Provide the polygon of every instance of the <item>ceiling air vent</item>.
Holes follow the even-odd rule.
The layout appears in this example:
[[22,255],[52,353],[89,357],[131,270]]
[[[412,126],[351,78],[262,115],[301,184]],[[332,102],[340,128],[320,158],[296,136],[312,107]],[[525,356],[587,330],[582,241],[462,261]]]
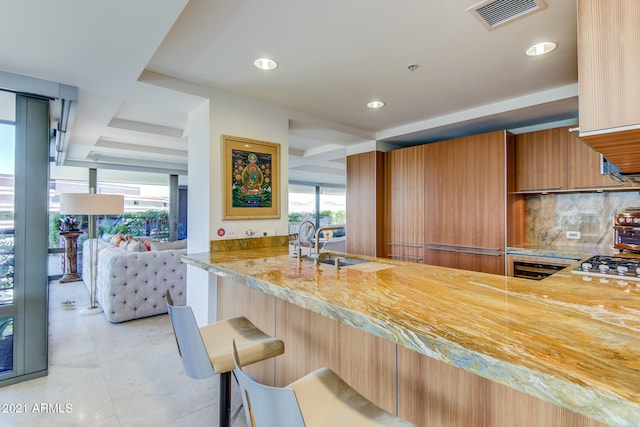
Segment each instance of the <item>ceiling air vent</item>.
[[541,9],[545,8],[547,4],[542,0],[485,0],[471,7],[467,10],[483,24],[486,28],[490,30],[495,28],[510,21]]

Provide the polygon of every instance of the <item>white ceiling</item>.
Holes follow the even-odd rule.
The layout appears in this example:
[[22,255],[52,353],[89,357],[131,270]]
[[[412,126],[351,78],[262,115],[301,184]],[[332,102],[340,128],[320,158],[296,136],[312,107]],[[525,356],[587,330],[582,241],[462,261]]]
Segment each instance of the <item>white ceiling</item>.
[[[466,10],[479,0],[405,0],[401,2],[378,0],[323,1],[249,0],[112,0],[104,3],[79,0],[15,0],[3,4],[2,44],[0,48],[0,70],[79,87],[79,94],[68,145],[63,157],[66,165],[129,168],[134,164],[158,172],[186,170],[187,139],[184,134],[188,112],[200,102],[199,98],[152,84],[155,73],[278,105],[290,111],[290,180],[344,183],[345,154],[359,144],[381,140],[401,146],[503,128],[512,129],[577,118],[576,1],[546,0],[547,7],[489,31]],[[545,57],[530,58],[524,55],[525,48],[544,39],[558,42],[558,49]],[[279,67],[270,73],[255,69],[251,61],[264,55],[279,61]],[[370,99],[383,99],[387,105],[378,111],[365,108]],[[409,64],[418,64],[416,71],[407,70]]]

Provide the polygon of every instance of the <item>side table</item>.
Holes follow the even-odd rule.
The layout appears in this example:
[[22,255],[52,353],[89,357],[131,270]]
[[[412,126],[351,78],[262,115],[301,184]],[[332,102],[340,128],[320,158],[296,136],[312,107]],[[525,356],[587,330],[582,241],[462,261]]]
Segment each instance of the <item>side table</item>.
[[66,259],[64,276],[58,281],[61,283],[73,282],[82,280],[82,278],[77,271],[77,238],[84,233],[81,231],[67,231],[59,233],[65,240],[65,255]]

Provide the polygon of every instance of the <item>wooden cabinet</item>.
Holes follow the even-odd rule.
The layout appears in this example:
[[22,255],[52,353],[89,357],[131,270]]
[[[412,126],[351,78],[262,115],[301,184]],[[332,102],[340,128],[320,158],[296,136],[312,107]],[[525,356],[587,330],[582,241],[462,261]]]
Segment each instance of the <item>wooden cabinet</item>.
[[384,153],[378,152],[368,152],[347,157],[346,197],[347,223],[346,249],[349,253],[373,256],[384,256]]
[[574,190],[608,188],[617,188],[628,187],[629,183],[619,183],[612,180],[605,175],[600,174],[600,154],[580,139],[572,132],[567,132],[567,171],[568,189]]
[[566,165],[567,161],[566,128],[556,128],[543,130],[516,135],[516,191],[555,191],[565,189],[567,185]]
[[636,0],[579,0],[577,5],[578,13],[578,55],[580,136],[596,150],[625,172],[631,173],[640,171],[640,81],[638,77],[640,73],[640,28],[640,3]]
[[600,173],[600,154],[579,138],[574,132],[570,132],[568,126],[532,132],[517,135],[515,148],[516,192],[538,192],[575,191],[629,188],[629,183],[618,183]]
[[385,165],[386,171],[385,195],[386,199],[386,256],[390,258],[415,262],[423,262],[424,258],[425,220],[425,175],[426,161],[425,156],[426,146],[423,145],[396,150],[386,153]]
[[491,133],[435,143],[426,145],[426,237],[426,263],[431,264],[501,274],[505,272],[506,187],[507,171],[506,139],[513,136],[504,131]]

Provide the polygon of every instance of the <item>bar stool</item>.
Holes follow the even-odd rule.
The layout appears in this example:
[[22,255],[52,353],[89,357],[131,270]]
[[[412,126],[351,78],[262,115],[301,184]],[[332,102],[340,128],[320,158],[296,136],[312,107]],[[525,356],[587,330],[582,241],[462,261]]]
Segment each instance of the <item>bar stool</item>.
[[284,343],[280,340],[269,336],[244,317],[235,317],[198,328],[191,306],[175,306],[168,290],[166,296],[167,307],[179,351],[185,372],[190,378],[197,379],[208,378],[220,373],[219,427],[229,427],[231,423],[230,413],[231,407],[231,376],[234,366],[234,343],[237,343],[239,358],[243,364],[247,365],[277,356],[284,352]]
[[329,368],[321,368],[283,388],[266,386],[258,382],[242,370],[234,341],[234,374],[240,387],[246,419],[249,427],[303,427],[326,426],[330,427],[349,426],[362,427],[377,426],[415,427],[415,425],[392,415],[371,402],[350,386]]

